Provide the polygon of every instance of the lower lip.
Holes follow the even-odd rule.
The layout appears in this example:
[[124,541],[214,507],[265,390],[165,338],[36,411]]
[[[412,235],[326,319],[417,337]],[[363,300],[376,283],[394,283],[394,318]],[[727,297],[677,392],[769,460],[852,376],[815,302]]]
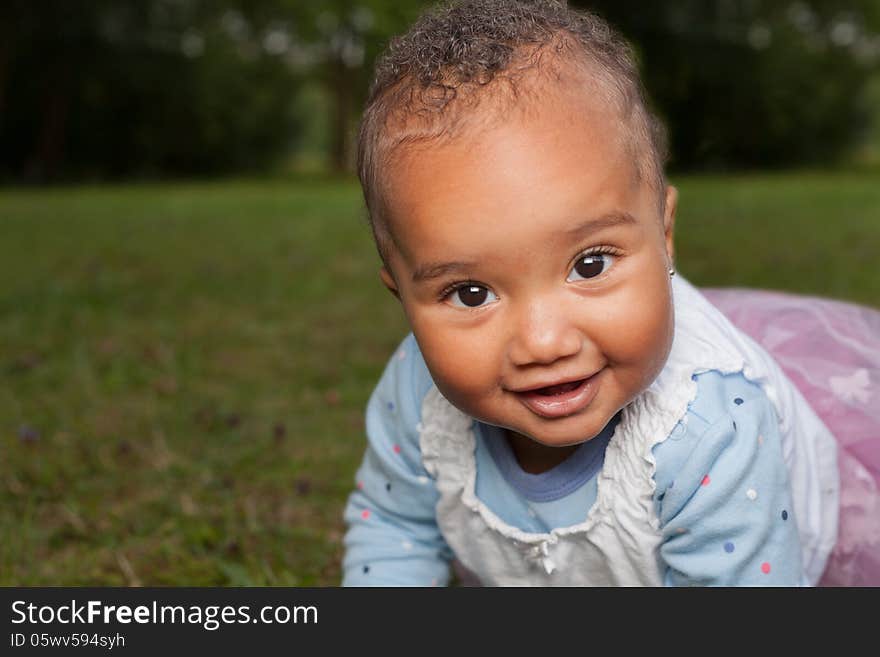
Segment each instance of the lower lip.
[[516,393],[523,404],[536,414],[548,418],[557,418],[572,415],[586,408],[594,399],[598,390],[597,373],[581,382],[577,388],[558,395],[542,395],[535,392],[522,392]]

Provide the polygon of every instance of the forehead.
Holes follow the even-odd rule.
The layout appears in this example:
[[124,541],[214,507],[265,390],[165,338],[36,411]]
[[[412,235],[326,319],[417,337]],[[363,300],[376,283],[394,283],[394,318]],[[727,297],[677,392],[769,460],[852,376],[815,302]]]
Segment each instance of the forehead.
[[616,212],[627,212],[638,218],[646,215],[639,205],[645,193],[618,109],[609,103],[583,93],[557,89],[526,109],[504,117],[499,114],[481,115],[452,139],[419,143],[400,148],[388,170],[387,189],[390,227],[395,243],[406,259],[421,257],[424,249],[444,251],[448,248],[482,243],[498,230],[509,236],[521,231],[526,239],[546,237],[546,232],[564,232],[569,223]]
[[[385,95],[384,126],[377,135],[377,149],[384,152],[384,159],[393,160],[404,149],[398,147],[430,142],[439,143],[460,137],[466,132],[483,129],[506,123],[513,117],[525,119],[536,117],[549,104],[575,111],[603,109],[606,120],[629,125],[632,106],[619,81],[611,72],[592,61],[581,57],[567,57],[546,48],[521,50],[515,55],[515,62],[507,70],[497,73],[487,83],[475,82],[443,84],[437,83],[424,88],[409,78],[402,79]],[[570,45],[564,52],[573,50]]]

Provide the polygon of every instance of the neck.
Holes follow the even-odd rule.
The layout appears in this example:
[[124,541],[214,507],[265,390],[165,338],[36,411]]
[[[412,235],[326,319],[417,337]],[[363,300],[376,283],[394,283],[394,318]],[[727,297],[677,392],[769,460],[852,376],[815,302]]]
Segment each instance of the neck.
[[519,466],[526,472],[532,474],[538,474],[548,471],[566,460],[572,453],[578,449],[579,444],[558,447],[543,445],[526,436],[507,430],[505,434],[507,440],[513,451]]

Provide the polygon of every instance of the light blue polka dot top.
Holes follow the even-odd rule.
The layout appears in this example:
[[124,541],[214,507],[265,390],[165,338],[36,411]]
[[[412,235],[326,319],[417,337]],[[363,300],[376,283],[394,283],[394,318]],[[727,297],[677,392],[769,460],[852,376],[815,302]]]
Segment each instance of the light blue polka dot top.
[[[654,502],[663,537],[660,552],[666,585],[767,586],[794,586],[803,584],[800,548],[775,412],[762,390],[739,374],[724,375],[711,370],[695,377],[699,390],[687,413],[668,438],[653,449],[656,462]],[[409,335],[392,357],[367,407],[368,447],[345,511],[344,586],[441,585],[449,583],[451,554],[433,517],[438,494],[422,465],[419,450],[418,426],[422,399],[433,384],[413,336]],[[501,430],[475,421],[477,481],[476,496],[505,522],[528,532],[544,532],[582,522],[594,502],[605,450],[619,418],[615,417],[598,436],[580,446],[569,458],[549,471],[533,475],[521,469]]]

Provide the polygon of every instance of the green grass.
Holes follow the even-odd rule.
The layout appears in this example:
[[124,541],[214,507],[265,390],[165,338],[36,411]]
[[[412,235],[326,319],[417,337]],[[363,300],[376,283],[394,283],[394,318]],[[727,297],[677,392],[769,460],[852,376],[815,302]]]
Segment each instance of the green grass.
[[[363,449],[363,408],[385,361],[407,329],[396,303],[380,285],[356,182],[314,180],[0,190],[0,585],[333,585],[339,581],[342,531],[341,512]],[[880,180],[876,174],[798,174],[681,178],[676,261],[680,271],[698,285],[744,285],[828,296],[880,306]]]
[[838,298],[880,307],[880,170],[846,174],[811,173],[688,178],[680,181],[680,205],[676,244],[678,266],[697,285],[724,285],[762,287]]

